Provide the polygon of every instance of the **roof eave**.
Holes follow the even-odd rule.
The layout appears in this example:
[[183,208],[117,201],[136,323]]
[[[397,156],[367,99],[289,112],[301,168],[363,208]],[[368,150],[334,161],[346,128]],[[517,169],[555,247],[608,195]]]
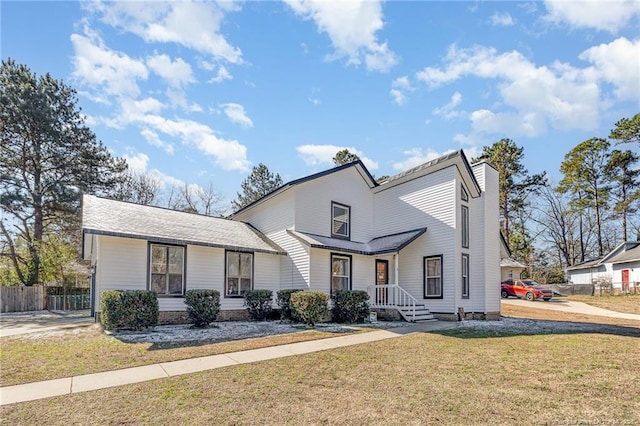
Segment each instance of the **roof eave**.
[[247,247],[213,243],[193,240],[168,238],[169,237],[162,237],[138,234],[126,233],[98,230],[96,229],[84,228],[83,233],[94,235],[117,237],[144,240],[151,242],[180,245],[191,245],[218,248],[222,248],[226,250],[249,252],[255,252],[279,255],[287,255],[287,253],[281,249],[279,250],[269,250],[252,247]]

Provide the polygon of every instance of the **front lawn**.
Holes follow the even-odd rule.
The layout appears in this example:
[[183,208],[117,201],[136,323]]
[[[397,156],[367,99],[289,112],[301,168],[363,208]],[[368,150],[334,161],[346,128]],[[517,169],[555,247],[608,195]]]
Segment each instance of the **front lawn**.
[[640,382],[640,359],[638,355],[638,337],[627,336],[624,328],[614,329],[612,333],[566,333],[554,327],[554,334],[522,335],[508,331],[493,338],[475,328],[458,328],[437,333],[418,333],[383,341],[227,368],[98,391],[5,406],[0,411],[1,422],[8,425],[31,424],[222,424],[297,424],[357,425],[380,424],[416,425],[433,424],[461,425],[476,424],[640,424],[640,408],[636,387]]
[[277,335],[214,343],[200,342],[196,344],[187,342],[143,343],[127,343],[103,333],[99,324],[94,326],[66,332],[56,332],[49,335],[29,335],[4,338],[0,339],[0,386],[5,386],[99,372],[137,366],[266,347],[337,336],[336,333],[313,330]]
[[618,312],[636,314],[640,315],[640,294],[636,295],[628,294],[629,295],[610,296],[612,295],[600,296],[583,296],[581,295],[567,296],[566,299],[586,303],[593,306]]

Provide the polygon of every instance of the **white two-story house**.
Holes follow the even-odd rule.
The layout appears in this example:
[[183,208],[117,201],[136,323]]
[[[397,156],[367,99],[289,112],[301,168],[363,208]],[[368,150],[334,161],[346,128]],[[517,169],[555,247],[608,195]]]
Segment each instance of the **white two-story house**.
[[242,294],[247,289],[303,289],[331,293],[339,288],[369,291],[371,309],[399,310],[408,321],[433,316],[444,319],[467,317],[498,319],[500,311],[500,247],[498,221],[498,172],[485,161],[471,167],[462,151],[457,151],[377,183],[360,160],[289,182],[225,219],[214,218],[86,196],[84,200],[83,221],[85,258],[92,260],[95,308],[99,311],[99,295],[104,289],[123,288],[151,289],[158,292],[162,317],[166,321],[182,316],[185,308],[181,298],[188,288],[214,288],[221,292],[223,318],[237,317],[243,313]]

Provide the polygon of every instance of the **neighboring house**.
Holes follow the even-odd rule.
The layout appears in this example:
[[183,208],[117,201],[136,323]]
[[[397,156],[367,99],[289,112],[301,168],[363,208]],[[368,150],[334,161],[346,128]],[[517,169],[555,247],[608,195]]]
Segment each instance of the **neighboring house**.
[[625,242],[620,244],[609,253],[601,258],[567,268],[567,274],[569,282],[575,284],[597,284],[602,281],[606,281],[611,282],[613,293],[637,291],[640,284],[640,241],[634,242]]
[[103,289],[124,288],[150,289],[159,292],[161,314],[166,318],[179,316],[185,309],[182,299],[185,290],[191,288],[214,288],[222,293],[222,314],[232,318],[242,313],[242,292],[249,289],[303,289],[331,293],[339,289],[367,290],[372,308],[398,309],[409,320],[434,316],[453,319],[461,315],[497,319],[500,313],[500,247],[498,223],[498,172],[485,162],[470,166],[462,151],[457,151],[377,183],[360,160],[290,182],[232,215],[230,220],[214,218],[84,196],[83,218],[85,258],[92,260],[96,303]]
[[500,233],[500,258],[501,282],[511,279],[517,279],[521,278],[522,272],[526,269],[526,265],[522,264],[511,257],[511,252],[509,247],[501,231]]

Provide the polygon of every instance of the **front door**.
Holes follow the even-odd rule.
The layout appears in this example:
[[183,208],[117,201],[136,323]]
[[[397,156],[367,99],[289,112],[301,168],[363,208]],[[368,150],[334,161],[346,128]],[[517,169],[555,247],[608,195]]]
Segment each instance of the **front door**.
[[[387,285],[389,276],[388,275],[388,268],[389,262],[386,260],[376,260],[375,264],[376,274],[376,285]],[[376,303],[380,304],[384,304],[388,303],[388,288],[382,288],[376,290]]]
[[629,291],[629,269],[625,269],[623,270],[622,271],[622,291],[626,293],[630,292]]

